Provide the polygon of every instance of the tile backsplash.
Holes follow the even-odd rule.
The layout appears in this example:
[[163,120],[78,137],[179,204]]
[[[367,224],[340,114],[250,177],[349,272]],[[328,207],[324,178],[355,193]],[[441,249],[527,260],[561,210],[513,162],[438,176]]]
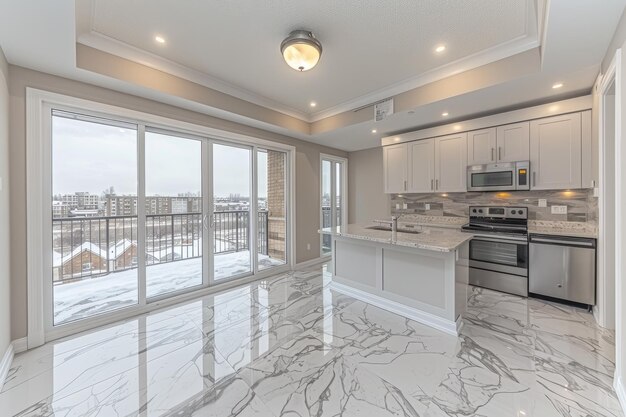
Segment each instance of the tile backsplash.
[[[561,191],[527,191],[493,192],[452,193],[444,194],[396,194],[391,196],[391,215],[410,214],[415,214],[435,216],[468,217],[469,206],[484,205],[522,206],[529,207],[529,220],[544,220],[582,222],[597,222],[598,214],[597,198],[593,197],[593,190],[581,190]],[[562,206],[567,206],[567,214],[551,214],[551,209],[553,205]],[[539,199],[547,199],[547,207],[539,207]],[[406,203],[407,209],[403,208]]]

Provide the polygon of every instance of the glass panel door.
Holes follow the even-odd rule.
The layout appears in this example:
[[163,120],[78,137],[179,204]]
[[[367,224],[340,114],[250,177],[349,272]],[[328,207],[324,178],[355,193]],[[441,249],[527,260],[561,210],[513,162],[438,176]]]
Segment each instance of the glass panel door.
[[256,166],[257,174],[257,258],[258,271],[286,264],[287,260],[287,175],[287,156],[286,152],[262,149],[258,149]]
[[202,140],[181,137],[174,134],[147,131],[145,135],[145,173],[146,255],[146,296],[149,298],[202,285],[203,277],[202,235],[203,231],[202,178]]
[[[330,157],[322,157],[321,164],[321,207],[320,220],[321,228],[329,228],[343,225],[345,220],[345,200],[346,196],[345,183],[345,159]],[[331,235],[327,233],[321,233],[321,255],[331,254]]]
[[52,116],[52,264],[52,324],[59,325],[138,304],[137,241],[137,125],[57,111]]
[[252,151],[250,147],[213,143],[212,147],[213,211],[212,219],[213,255],[213,281],[217,282],[239,276],[246,275],[252,273],[251,238],[251,213],[252,179]]
[[[333,176],[332,171],[332,162],[327,160],[322,160],[321,167],[321,182],[322,186],[321,197],[321,225],[322,229],[332,227],[333,223],[332,209],[333,205],[332,202],[333,198],[332,185],[333,184],[332,179]],[[322,238],[321,247],[322,255],[330,253],[331,249],[331,238],[330,234],[322,233]]]

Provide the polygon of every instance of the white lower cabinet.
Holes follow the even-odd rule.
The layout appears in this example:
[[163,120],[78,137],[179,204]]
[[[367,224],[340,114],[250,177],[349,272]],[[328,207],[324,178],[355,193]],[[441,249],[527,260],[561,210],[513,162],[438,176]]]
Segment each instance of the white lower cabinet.
[[581,139],[581,113],[573,113],[531,121],[530,126],[530,153],[531,189],[541,190],[581,188],[582,170]]

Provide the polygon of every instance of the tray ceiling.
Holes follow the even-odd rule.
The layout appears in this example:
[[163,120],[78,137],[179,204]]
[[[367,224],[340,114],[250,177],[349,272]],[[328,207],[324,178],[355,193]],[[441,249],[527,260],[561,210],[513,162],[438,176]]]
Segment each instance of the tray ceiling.
[[[91,0],[89,12],[76,16],[79,42],[177,75],[241,98],[308,120],[316,120],[369,103],[455,73],[515,54],[538,45],[537,20],[534,0],[361,0],[341,1],[327,0],[302,2],[245,0],[172,2],[168,0]],[[279,49],[280,41],[295,28],[311,29],[323,44],[324,50],[320,63],[311,71],[299,73],[289,68],[282,59]],[[434,48],[442,44],[446,46],[444,53],[435,53]],[[164,45],[154,41],[157,34],[165,39]],[[318,104],[314,109],[309,106],[312,100]]]

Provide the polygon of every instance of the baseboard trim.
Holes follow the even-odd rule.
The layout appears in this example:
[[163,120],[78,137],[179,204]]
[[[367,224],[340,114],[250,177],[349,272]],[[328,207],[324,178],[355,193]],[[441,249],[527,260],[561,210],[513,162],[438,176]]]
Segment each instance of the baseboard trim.
[[331,257],[319,257],[317,258],[316,258],[299,263],[295,264],[293,268],[295,270],[303,269],[309,267],[317,265],[321,263],[327,262],[330,261]]
[[616,377],[614,381],[614,388],[619,401],[623,411],[626,413],[626,388],[624,385],[624,380],[620,377]]
[[27,337],[22,337],[24,338],[17,339],[12,342],[14,353],[17,354],[25,351],[28,350],[28,342]]
[[4,384],[12,364],[14,355],[14,348],[12,343],[10,343],[0,363],[0,391]]
[[430,313],[422,311],[388,299],[342,284],[332,281],[329,287],[339,292],[375,306],[418,322],[455,336],[458,336],[463,324],[461,316],[455,321],[447,320]]

